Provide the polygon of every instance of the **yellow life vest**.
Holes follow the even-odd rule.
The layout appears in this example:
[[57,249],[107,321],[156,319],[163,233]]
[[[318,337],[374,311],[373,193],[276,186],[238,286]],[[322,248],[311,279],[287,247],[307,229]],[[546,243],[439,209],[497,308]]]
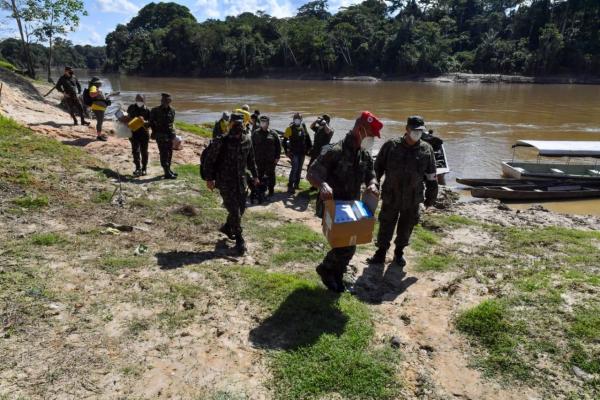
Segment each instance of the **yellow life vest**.
[[89,90],[90,96],[92,98],[92,102],[91,109],[95,111],[105,111],[107,107],[105,102],[103,98],[99,99],[96,98],[99,94],[98,88],[95,86],[91,86]]
[[241,114],[243,114],[243,121],[244,125],[250,123],[251,119],[251,113],[248,111],[241,109],[238,109],[234,110],[234,113]]

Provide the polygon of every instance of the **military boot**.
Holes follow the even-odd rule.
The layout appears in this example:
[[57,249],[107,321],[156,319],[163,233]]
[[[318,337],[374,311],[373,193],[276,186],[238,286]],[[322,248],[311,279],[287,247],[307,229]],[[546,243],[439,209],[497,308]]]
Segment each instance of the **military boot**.
[[231,232],[230,226],[226,223],[219,228],[219,231],[224,234],[229,238],[227,239],[233,240],[235,239],[235,235]]
[[321,264],[316,267],[316,271],[320,277],[322,282],[326,286],[329,291],[339,292],[338,285],[335,277],[333,271],[326,269],[325,264]]
[[176,176],[172,174],[168,168],[166,167],[163,168],[164,172],[164,179],[176,179]]
[[83,117],[81,120],[81,125],[84,126],[89,126],[90,124],[90,122],[86,121]]
[[247,247],[244,239],[242,235],[240,234],[236,236],[236,243],[235,247],[237,251],[240,256],[245,254],[247,251]]
[[403,256],[403,248],[397,249],[399,248],[396,248],[394,254],[394,262],[401,268],[402,268],[406,265],[406,261],[404,257]]
[[374,255],[368,259],[368,262],[372,264],[381,264],[385,263],[387,249],[382,248],[378,248]]

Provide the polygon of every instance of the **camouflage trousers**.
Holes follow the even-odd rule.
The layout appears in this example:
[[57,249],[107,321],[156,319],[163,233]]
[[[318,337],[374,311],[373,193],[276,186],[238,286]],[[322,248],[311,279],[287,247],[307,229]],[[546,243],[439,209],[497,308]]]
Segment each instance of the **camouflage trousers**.
[[233,235],[241,235],[243,230],[241,226],[241,220],[246,208],[246,201],[247,197],[246,190],[241,191],[238,193],[234,190],[220,190],[224,206],[228,213],[226,224],[227,224]]
[[325,257],[322,263],[325,270],[330,271],[340,276],[345,273],[348,265],[354,255],[356,250],[356,246],[348,246],[346,247],[334,248],[329,251]]
[[391,240],[396,229],[396,238],[395,240],[396,252],[401,254],[404,248],[409,245],[409,240],[415,225],[419,222],[419,204],[407,208],[403,208],[398,204],[396,204],[392,201],[383,201],[381,210],[379,216],[379,229],[376,244],[378,248],[387,250],[390,246]]

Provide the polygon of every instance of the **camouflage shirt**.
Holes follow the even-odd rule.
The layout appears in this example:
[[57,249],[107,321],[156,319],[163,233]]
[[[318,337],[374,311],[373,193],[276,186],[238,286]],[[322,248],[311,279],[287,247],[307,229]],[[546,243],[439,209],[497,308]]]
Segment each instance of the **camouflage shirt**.
[[252,135],[252,142],[257,165],[273,165],[275,160],[280,158],[281,148],[281,143],[278,134],[272,130],[265,131],[261,129],[256,129]]
[[232,191],[240,190],[240,193],[246,190],[246,184],[245,173],[247,168],[254,178],[258,176],[255,162],[255,158],[251,140],[248,135],[242,134],[240,140],[226,135],[214,139],[213,144],[210,148],[205,160],[204,168],[205,168],[206,181],[215,180],[217,189]]
[[175,130],[173,126],[175,118],[175,110],[170,106],[166,108],[159,106],[152,108],[150,115],[150,125],[152,129],[153,135],[156,141],[167,141],[175,139]]
[[424,201],[424,188],[425,182],[435,182],[435,192],[428,185],[427,202],[432,203],[437,195],[436,167],[433,149],[427,142],[420,141],[413,146],[407,144],[404,137],[390,139],[383,145],[377,156],[375,163],[375,169],[378,181],[385,175],[385,179],[382,188],[382,198],[384,202],[391,198],[401,203],[401,209],[409,208]]
[[[357,150],[354,146],[354,138],[352,134],[348,133],[343,140],[337,143],[324,146],[322,152],[312,165],[309,171],[319,177],[333,189],[333,197],[337,200],[358,200],[360,197],[362,184],[369,185],[375,177],[373,166],[373,160],[369,152],[360,148]],[[317,202],[317,214],[321,215],[322,204],[319,196]]]
[[334,133],[334,132],[331,128],[329,132],[330,133],[326,133],[324,127],[321,126],[313,130],[315,133],[314,135],[313,146],[310,153],[311,157],[315,158],[319,156],[323,147],[329,144]]

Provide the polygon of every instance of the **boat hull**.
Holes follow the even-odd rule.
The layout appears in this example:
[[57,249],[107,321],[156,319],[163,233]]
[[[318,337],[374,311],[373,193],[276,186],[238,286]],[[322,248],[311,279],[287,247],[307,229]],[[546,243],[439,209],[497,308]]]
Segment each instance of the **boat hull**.
[[540,189],[535,187],[531,188],[521,188],[515,187],[514,189],[509,187],[478,187],[471,189],[471,196],[478,198],[491,198],[510,201],[529,201],[534,200],[538,201],[543,200],[555,200],[578,199],[600,198],[600,187],[584,188],[580,187],[576,189],[553,190],[549,188]]
[[566,164],[544,163],[532,163],[524,162],[502,161],[502,172],[505,177],[516,179],[526,179],[530,178],[553,179],[586,180],[600,181],[600,166],[580,164]]

